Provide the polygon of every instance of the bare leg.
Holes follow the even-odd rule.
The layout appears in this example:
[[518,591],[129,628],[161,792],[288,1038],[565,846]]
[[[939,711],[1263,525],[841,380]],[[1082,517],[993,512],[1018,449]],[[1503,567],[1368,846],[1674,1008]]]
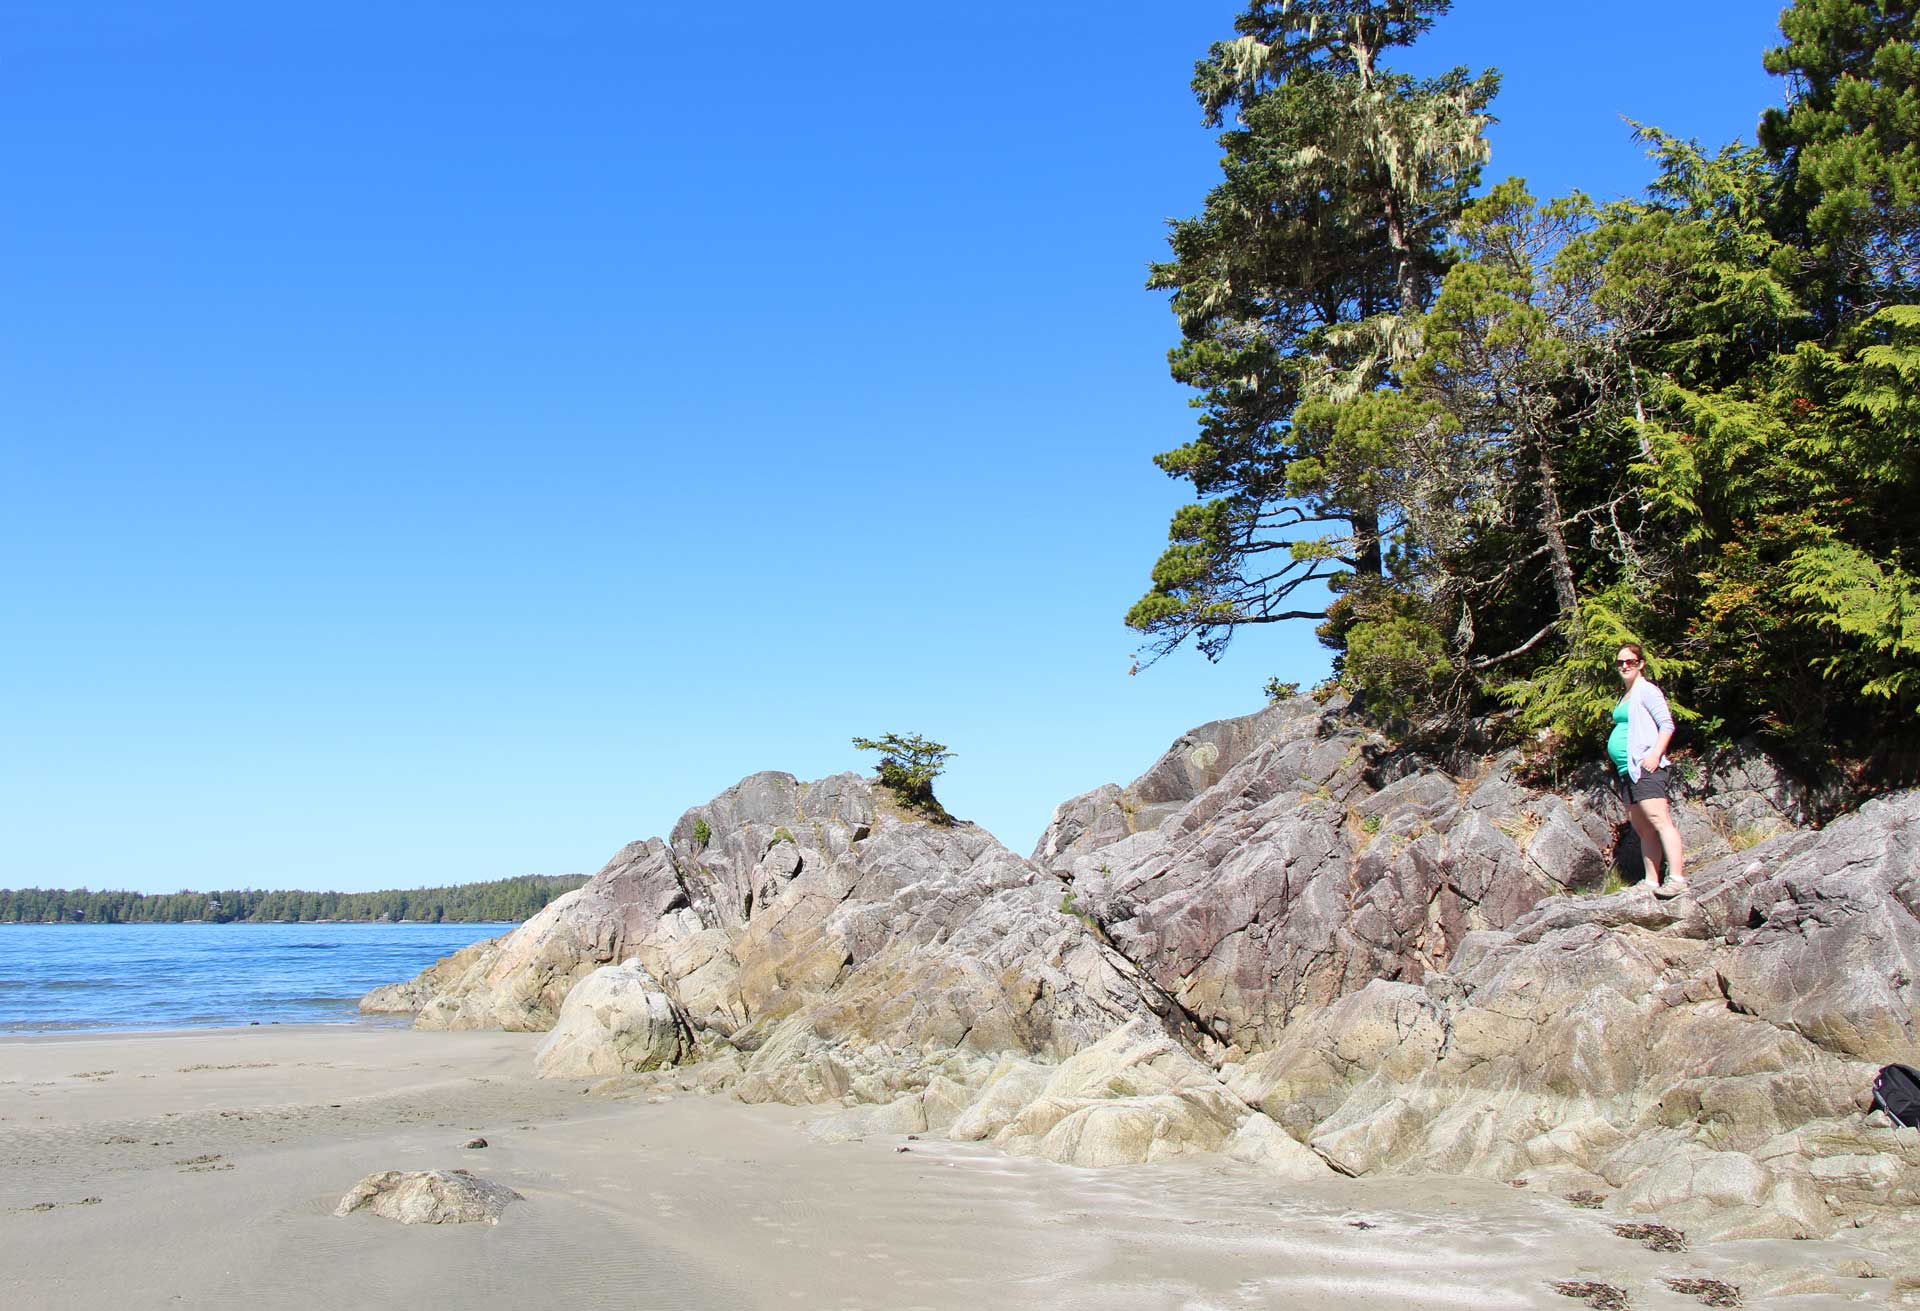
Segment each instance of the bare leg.
[[1652,799],[1638,804],[1635,809],[1643,810],[1650,826],[1656,831],[1660,845],[1665,857],[1667,876],[1670,880],[1684,878],[1684,854],[1681,836],[1671,816],[1669,800],[1663,799]]
[[1643,865],[1643,878],[1645,886],[1650,889],[1657,888],[1660,882],[1660,842],[1658,833],[1644,809],[1645,803],[1631,803],[1627,809],[1627,818],[1639,841]]

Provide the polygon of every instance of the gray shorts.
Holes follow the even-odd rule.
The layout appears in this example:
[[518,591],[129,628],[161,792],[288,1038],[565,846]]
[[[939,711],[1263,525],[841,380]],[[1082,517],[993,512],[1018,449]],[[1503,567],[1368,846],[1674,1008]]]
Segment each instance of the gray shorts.
[[1669,780],[1672,766],[1665,766],[1649,771],[1643,770],[1637,782],[1624,774],[1619,776],[1623,798],[1630,804],[1652,800],[1667,800],[1669,795]]

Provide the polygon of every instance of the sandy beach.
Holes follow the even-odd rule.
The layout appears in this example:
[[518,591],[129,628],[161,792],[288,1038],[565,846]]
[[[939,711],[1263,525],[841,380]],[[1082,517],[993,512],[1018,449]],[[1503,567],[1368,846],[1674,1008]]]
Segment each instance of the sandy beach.
[[[1097,1171],[1008,1156],[989,1146],[884,1136],[828,1145],[804,1132],[812,1112],[688,1092],[588,1095],[585,1083],[533,1079],[530,1056],[541,1035],[275,1026],[198,1033],[9,1038],[0,1047],[0,1303],[12,1308],[463,1305],[468,1307],[831,1308],[847,1311],[982,1311],[986,1308],[1548,1307],[1575,1308],[1550,1281],[1600,1281],[1627,1289],[1638,1307],[1701,1305],[1661,1285],[1661,1277],[1714,1276],[1776,1301],[1813,1308],[1887,1296],[1885,1279],[1859,1278],[1844,1292],[1799,1292],[1861,1254],[1834,1242],[1730,1242],[1659,1254],[1613,1234],[1607,1217],[1540,1191],[1475,1180],[1342,1180],[1309,1188],[1263,1179],[1249,1167],[1211,1160]],[[465,1168],[523,1193],[497,1225],[409,1226],[331,1210],[356,1180],[373,1171]]]

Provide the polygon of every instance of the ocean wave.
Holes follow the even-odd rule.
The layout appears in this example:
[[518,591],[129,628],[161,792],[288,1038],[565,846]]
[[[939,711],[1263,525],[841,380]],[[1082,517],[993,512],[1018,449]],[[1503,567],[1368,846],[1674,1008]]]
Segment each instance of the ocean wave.
[[140,1025],[118,1023],[106,1018],[90,1017],[77,1019],[53,1020],[0,1020],[0,1032],[26,1033],[31,1032],[108,1031],[143,1027],[158,1027],[152,1024]]
[[119,989],[136,986],[115,980],[79,979],[52,979],[24,985],[51,990],[90,990]]

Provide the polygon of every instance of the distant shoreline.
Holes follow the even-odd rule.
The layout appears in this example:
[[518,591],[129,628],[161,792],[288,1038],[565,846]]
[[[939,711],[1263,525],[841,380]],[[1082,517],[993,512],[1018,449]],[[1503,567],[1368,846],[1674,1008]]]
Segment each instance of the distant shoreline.
[[96,927],[281,926],[307,924],[431,925],[450,924],[495,925],[512,928],[525,920],[459,919],[449,917],[441,920],[413,918],[396,920],[376,918],[269,919],[193,919],[174,921],[144,920],[113,920],[93,921],[53,919],[0,921],[0,929],[12,927]]
[[185,923],[518,923],[535,915],[555,899],[587,883],[585,874],[519,876],[466,884],[361,892],[247,888],[145,893],[122,889],[58,888],[0,888],[0,923],[38,924]]

